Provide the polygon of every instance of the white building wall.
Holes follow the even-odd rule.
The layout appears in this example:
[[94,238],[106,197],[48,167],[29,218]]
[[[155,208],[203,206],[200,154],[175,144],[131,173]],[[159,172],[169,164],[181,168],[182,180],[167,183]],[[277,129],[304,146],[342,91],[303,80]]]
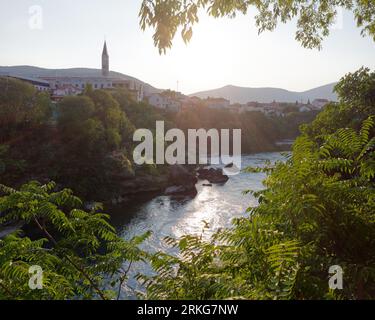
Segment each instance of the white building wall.
[[153,94],[149,96],[148,100],[149,104],[157,108],[164,109],[168,108],[167,107],[167,102],[165,98],[162,95],[158,94]]
[[172,99],[169,98],[159,94],[151,94],[148,98],[148,100],[149,104],[157,108],[171,111],[178,112],[181,108],[182,104],[180,101]]
[[329,102],[328,100],[322,99],[315,99],[312,103],[313,107],[314,105],[315,107],[320,109],[326,106]]
[[81,90],[84,90],[87,85],[90,84],[93,88],[94,89],[104,89],[113,88],[113,82],[112,80],[103,78],[104,79],[98,78],[58,78],[56,79],[47,79],[50,83],[52,89],[56,89],[60,86],[64,86],[71,85]]

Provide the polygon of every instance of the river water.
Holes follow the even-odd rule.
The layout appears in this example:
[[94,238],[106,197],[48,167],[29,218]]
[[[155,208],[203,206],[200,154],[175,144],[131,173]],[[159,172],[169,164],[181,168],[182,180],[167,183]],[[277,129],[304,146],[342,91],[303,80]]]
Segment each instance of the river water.
[[[143,249],[151,252],[164,251],[171,253],[174,251],[162,240],[167,236],[177,238],[187,234],[201,235],[205,220],[209,225],[209,229],[205,231],[204,236],[208,237],[218,229],[230,226],[233,218],[245,216],[248,207],[257,205],[257,200],[250,194],[243,195],[243,191],[248,190],[258,191],[264,188],[262,182],[266,176],[262,173],[241,173],[231,177],[225,185],[202,186],[208,181],[199,181],[197,185],[198,193],[196,197],[181,197],[148,195],[142,198],[138,198],[122,207],[117,208],[111,212],[113,224],[121,236],[127,239],[151,230],[152,236],[142,245]],[[266,161],[274,162],[285,159],[279,152],[242,155],[242,169],[249,166],[256,167],[264,166]],[[153,271],[145,264],[137,264],[134,271],[149,274]],[[130,285],[135,289],[139,289],[135,281],[130,281]]]

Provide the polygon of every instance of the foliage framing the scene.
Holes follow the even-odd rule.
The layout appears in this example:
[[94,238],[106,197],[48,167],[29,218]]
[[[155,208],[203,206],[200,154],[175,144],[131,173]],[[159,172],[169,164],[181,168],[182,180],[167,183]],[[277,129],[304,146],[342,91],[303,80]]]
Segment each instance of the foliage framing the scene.
[[[35,233],[32,238],[24,236],[18,231],[0,240],[0,299],[108,299],[119,298],[122,287],[127,279],[128,272],[133,262],[145,259],[146,254],[137,246],[148,237],[149,233],[126,241],[116,235],[114,228],[108,222],[108,216],[98,212],[102,207],[95,205],[90,212],[82,211],[82,202],[67,189],[55,191],[56,186],[53,182],[42,186],[36,182],[31,182],[16,190],[1,185],[1,190],[5,195],[0,198],[0,210],[3,214],[0,223],[19,222],[36,229]],[[39,266],[43,271],[42,290],[33,290],[29,286],[29,280],[31,276],[29,272],[31,266]],[[113,290],[107,289],[113,286]]]
[[189,42],[193,34],[193,26],[199,22],[199,15],[205,10],[208,15],[216,18],[223,17],[235,18],[236,15],[256,11],[255,20],[259,33],[267,30],[271,31],[275,29],[279,23],[285,23],[295,19],[297,20],[296,40],[300,42],[305,48],[321,48],[322,40],[329,35],[329,29],[335,22],[339,9],[344,9],[352,11],[357,24],[361,29],[362,35],[368,35],[375,39],[375,2],[366,0],[295,0],[287,1],[269,0],[265,1],[251,0],[162,0],[143,0],[139,15],[141,20],[140,25],[144,31],[148,26],[154,29],[154,43],[161,53],[172,47],[172,40],[181,28],[181,36],[185,42]]
[[[249,172],[265,171],[270,174],[264,183],[267,189],[253,194],[259,198],[259,207],[249,208],[250,216],[234,220],[233,228],[218,231],[210,241],[204,241],[201,236],[188,235],[179,239],[166,238],[167,243],[179,249],[180,253],[178,257],[160,253],[153,257],[152,264],[158,275],[150,277],[138,277],[148,285],[148,297],[154,299],[370,299],[375,297],[375,194],[374,190],[375,172],[375,141],[374,86],[369,86],[375,74],[366,69],[361,69],[355,73],[349,74],[341,80],[336,89],[340,95],[340,90],[349,84],[363,89],[360,95],[346,93],[338,103],[327,107],[312,124],[304,127],[303,132],[294,145],[292,154],[287,155],[287,160],[265,168],[248,168]],[[329,268],[335,265],[341,266],[344,271],[344,290],[331,291],[328,284]],[[340,129],[329,129],[335,119],[343,118]],[[358,114],[356,106],[367,106]]]

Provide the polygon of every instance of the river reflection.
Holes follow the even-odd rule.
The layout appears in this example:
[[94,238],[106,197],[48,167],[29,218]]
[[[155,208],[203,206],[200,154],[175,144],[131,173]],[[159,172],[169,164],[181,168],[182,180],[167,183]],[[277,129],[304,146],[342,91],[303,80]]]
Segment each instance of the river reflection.
[[[243,191],[248,190],[258,191],[264,188],[262,182],[266,175],[262,173],[241,173],[231,177],[225,185],[202,186],[208,181],[199,181],[197,185],[198,193],[194,198],[149,195],[135,199],[122,207],[118,207],[111,211],[112,223],[117,229],[119,234],[127,239],[148,231],[152,231],[152,236],[142,245],[143,249],[152,252],[162,251],[172,252],[163,240],[166,236],[179,237],[185,234],[201,234],[205,220],[209,225],[209,229],[205,231],[204,236],[208,237],[220,228],[229,227],[233,218],[244,216],[248,207],[257,205],[257,200],[250,194],[243,195]],[[264,166],[266,161],[274,162],[285,158],[279,153],[258,153],[260,154],[244,155],[242,159],[242,167],[253,166]],[[150,266],[139,264],[134,272],[151,273]]]

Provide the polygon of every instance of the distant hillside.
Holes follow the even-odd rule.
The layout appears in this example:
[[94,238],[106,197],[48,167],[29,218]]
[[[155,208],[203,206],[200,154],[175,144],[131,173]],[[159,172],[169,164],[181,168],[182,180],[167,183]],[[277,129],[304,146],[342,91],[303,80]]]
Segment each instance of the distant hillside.
[[277,88],[252,88],[232,86],[230,85],[222,88],[206,91],[204,91],[192,94],[189,96],[196,96],[202,98],[213,97],[217,98],[221,97],[229,100],[233,103],[246,103],[252,101],[256,101],[264,103],[275,101],[282,102],[293,102],[300,101],[307,102],[308,99],[313,100],[319,98],[324,98],[332,101],[336,101],[337,97],[333,90],[336,83],[332,83],[330,84],[302,92],[295,92]]
[[[84,77],[101,77],[101,69],[80,68],[62,69],[48,69],[31,66],[0,66],[0,75],[3,74],[16,76],[33,77],[50,77],[48,76],[75,77],[79,76]],[[155,88],[148,84],[140,80],[130,76],[117,72],[111,71],[109,76],[116,77],[128,80],[132,80],[139,84],[143,84],[145,92],[159,92],[160,90]]]

